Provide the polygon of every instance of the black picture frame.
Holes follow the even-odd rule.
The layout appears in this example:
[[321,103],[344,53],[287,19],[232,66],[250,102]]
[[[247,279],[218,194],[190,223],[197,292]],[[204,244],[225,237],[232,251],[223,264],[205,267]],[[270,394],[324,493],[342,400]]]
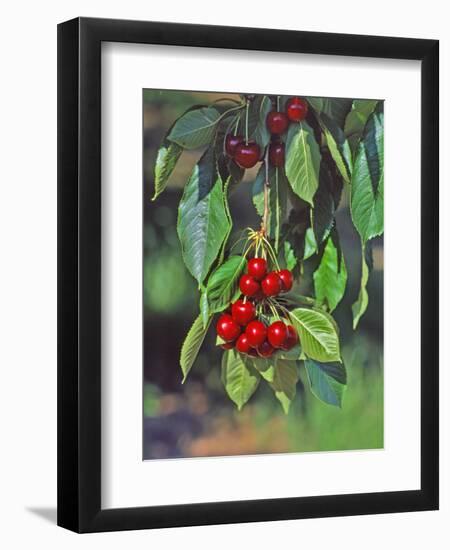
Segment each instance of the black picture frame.
[[[261,521],[429,510],[438,509],[439,450],[438,385],[438,142],[439,132],[438,89],[439,42],[435,40],[367,36],[245,28],[83,18],[78,18],[58,25],[58,525],[77,532],[88,532]],[[101,127],[101,45],[103,41],[169,45],[417,60],[421,61],[421,418],[421,490],[161,506],[101,510]]]

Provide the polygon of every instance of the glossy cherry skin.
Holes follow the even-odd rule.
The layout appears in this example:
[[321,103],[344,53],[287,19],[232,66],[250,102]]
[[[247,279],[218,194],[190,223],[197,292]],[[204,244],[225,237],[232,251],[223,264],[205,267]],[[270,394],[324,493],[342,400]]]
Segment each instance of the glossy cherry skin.
[[237,145],[239,145],[243,140],[243,136],[237,135],[229,134],[226,136],[225,143],[225,149],[228,155],[232,158],[234,157],[235,152]]
[[266,121],[268,129],[272,134],[279,135],[284,133],[288,127],[289,123],[289,120],[287,116],[284,112],[273,111],[268,113]]
[[258,321],[251,321],[246,328],[245,334],[247,335],[248,341],[251,347],[257,348],[266,340],[267,332],[267,328],[262,322]]
[[265,358],[269,357],[273,354],[275,350],[271,344],[266,340],[257,348],[257,352],[259,356]]
[[222,314],[219,318],[216,325],[216,330],[218,335],[226,342],[231,342],[235,340],[239,335],[241,331],[239,326],[233,319],[231,315],[227,314]]
[[284,165],[285,157],[285,145],[280,142],[274,142],[269,145],[269,158],[271,165],[276,167],[280,167]]
[[221,345],[221,348],[225,350],[229,350],[234,348],[234,341],[230,341],[232,342],[228,342]]
[[287,292],[292,289],[293,283],[293,277],[292,272],[286,269],[279,271],[277,273],[282,282],[282,292]]
[[271,272],[262,280],[261,287],[265,296],[276,296],[281,292],[282,288],[282,282],[279,276],[275,272]]
[[286,341],[288,333],[286,325],[281,321],[276,321],[269,326],[267,330],[267,338],[270,344],[275,348],[282,348]]
[[245,274],[241,276],[239,284],[240,289],[243,295],[249,297],[256,295],[260,289],[260,284],[251,276]]
[[261,281],[265,276],[267,272],[267,261],[263,258],[253,258],[248,261],[247,266],[247,273],[251,276],[258,281]]
[[255,142],[250,142],[247,144],[244,142],[240,142],[236,147],[234,151],[234,161],[241,167],[246,169],[251,168],[256,165],[259,160],[261,155],[261,151],[259,145]]
[[239,299],[232,306],[232,316],[234,321],[240,325],[246,325],[255,318],[256,311],[255,307],[252,303],[248,301],[244,302],[243,300]]
[[291,349],[297,344],[299,339],[298,336],[297,332],[293,326],[291,325],[287,325],[286,330],[287,328],[287,337],[285,342],[281,349],[283,349],[287,351]]
[[241,353],[248,354],[252,348],[251,347],[248,341],[248,336],[244,333],[239,336],[239,337],[236,342],[236,347],[237,351]]
[[308,111],[308,105],[306,101],[298,97],[292,97],[287,101],[286,106],[286,112],[288,117],[290,121],[294,122],[298,122],[304,120],[307,115]]

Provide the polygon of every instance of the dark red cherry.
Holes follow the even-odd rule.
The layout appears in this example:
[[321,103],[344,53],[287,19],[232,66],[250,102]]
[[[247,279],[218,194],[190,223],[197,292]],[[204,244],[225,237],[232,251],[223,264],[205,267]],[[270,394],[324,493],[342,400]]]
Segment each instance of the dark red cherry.
[[235,340],[239,335],[241,331],[239,326],[233,319],[231,315],[227,314],[222,314],[219,318],[216,325],[216,330],[218,335],[226,342],[231,342]]
[[234,341],[230,341],[232,342],[227,342],[221,345],[221,348],[225,350],[229,350],[234,348]]
[[251,349],[252,349],[248,341],[248,336],[244,333],[239,336],[239,337],[236,342],[236,349],[241,353],[248,354]]
[[245,275],[245,274],[241,276],[239,284],[240,289],[243,295],[249,297],[256,295],[260,289],[260,284],[250,275]]
[[245,168],[251,168],[256,165],[259,160],[261,155],[261,151],[259,145],[255,142],[250,142],[247,144],[244,142],[240,142],[236,147],[234,151],[234,160],[240,167]]
[[287,292],[292,289],[293,283],[293,277],[292,272],[286,269],[279,271],[277,273],[282,282],[282,290],[283,292]]
[[232,316],[235,322],[236,322],[240,325],[246,325],[255,318],[256,311],[255,307],[252,303],[248,301],[244,302],[243,300],[239,299],[232,306]]
[[286,341],[288,333],[286,325],[281,321],[276,321],[269,326],[267,330],[267,338],[270,344],[275,348],[282,348]]
[[286,106],[286,112],[288,117],[290,121],[297,122],[305,119],[308,111],[308,105],[306,101],[298,97],[292,97],[287,101]]
[[232,158],[234,157],[235,152],[237,145],[241,143],[243,141],[243,137],[239,135],[228,134],[226,137],[225,142],[225,149],[228,155]]
[[262,280],[261,287],[266,297],[267,296],[276,296],[281,292],[282,288],[282,282],[279,276],[275,272],[271,272]]
[[263,258],[253,258],[248,261],[247,268],[247,273],[251,276],[258,281],[261,281],[267,273],[267,261]]
[[271,356],[274,352],[275,351],[272,345],[266,340],[257,348],[257,352],[260,357],[266,358]]
[[280,167],[284,165],[285,157],[285,145],[280,142],[274,142],[269,145],[269,158],[271,165],[276,167]]
[[291,325],[287,325],[286,330],[287,328],[287,337],[285,342],[281,349],[283,349],[287,351],[291,349],[297,344],[299,339],[298,336],[297,332],[293,326]]
[[266,121],[269,131],[273,134],[279,135],[285,132],[289,124],[289,120],[287,116],[284,112],[273,111],[268,113]]
[[250,346],[256,348],[262,344],[266,339],[267,331],[266,327],[262,322],[258,321],[252,321],[247,325],[245,333],[247,336]]

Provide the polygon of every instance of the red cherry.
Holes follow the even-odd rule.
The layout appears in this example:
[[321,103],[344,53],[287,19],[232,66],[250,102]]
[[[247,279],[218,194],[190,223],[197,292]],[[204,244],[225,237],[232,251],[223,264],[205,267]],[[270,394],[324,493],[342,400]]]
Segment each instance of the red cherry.
[[266,340],[257,348],[257,352],[260,357],[266,358],[271,356],[274,352],[275,351],[271,344]]
[[236,342],[236,347],[237,351],[241,353],[248,354],[251,349],[252,349],[248,341],[248,336],[244,333],[239,336],[239,337]]
[[287,101],[286,106],[286,112],[288,117],[290,121],[297,122],[302,120],[306,117],[308,110],[308,105],[306,101],[298,97],[292,97]]
[[262,289],[266,297],[267,296],[276,296],[281,292],[282,288],[282,282],[279,276],[274,272],[270,272],[263,280],[261,284]]
[[254,357],[258,357],[258,354],[256,349],[252,348],[250,348],[249,352],[248,350],[248,355]]
[[276,321],[269,326],[267,332],[267,337],[270,344],[275,348],[281,348],[285,344],[288,334],[286,325],[281,321]]
[[261,151],[259,145],[255,142],[250,142],[247,144],[244,142],[240,142],[236,147],[234,153],[234,159],[237,164],[243,168],[251,168],[256,165],[259,160],[261,155]]
[[225,350],[229,350],[234,348],[234,341],[230,342],[228,342],[221,345],[221,348]]
[[287,292],[292,289],[293,283],[293,277],[292,272],[286,269],[279,271],[277,273],[282,282],[282,292]]
[[280,167],[284,165],[285,157],[285,145],[280,142],[272,142],[269,147],[269,158],[271,165],[276,167]]
[[297,344],[298,340],[298,335],[295,329],[292,325],[287,325],[287,337],[285,342],[281,349],[283,349],[287,351],[291,349]]
[[256,310],[254,305],[250,301],[245,302],[239,298],[232,306],[232,316],[234,321],[240,325],[246,325],[255,318]]
[[265,296],[261,289],[253,296],[253,299],[256,301],[260,301],[266,298],[265,297]]
[[267,261],[263,258],[253,258],[248,261],[247,268],[247,273],[251,276],[258,281],[261,281],[267,273]]
[[240,332],[240,327],[233,319],[230,314],[222,314],[219,318],[216,327],[217,334],[226,342],[230,342],[235,340],[239,336]]
[[225,149],[228,155],[233,158],[234,156],[237,145],[241,143],[243,141],[243,137],[239,135],[228,134],[226,137],[225,142]]
[[247,325],[245,333],[247,336],[250,346],[255,347],[255,348],[261,345],[266,339],[267,331],[266,326],[262,322],[258,321],[252,321]]
[[254,296],[260,289],[260,285],[252,276],[243,274],[240,279],[239,286],[242,293],[243,294],[248,297]]
[[272,134],[276,134],[278,135],[284,133],[289,125],[289,121],[287,116],[284,112],[273,111],[268,113],[266,121],[268,129]]

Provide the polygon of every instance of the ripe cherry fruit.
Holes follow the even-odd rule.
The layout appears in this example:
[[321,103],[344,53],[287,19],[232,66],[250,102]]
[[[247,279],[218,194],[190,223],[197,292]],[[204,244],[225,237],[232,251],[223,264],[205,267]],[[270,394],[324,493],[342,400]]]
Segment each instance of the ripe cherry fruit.
[[257,352],[260,357],[266,358],[271,356],[274,352],[275,351],[272,345],[266,340],[257,348]]
[[295,329],[292,325],[287,325],[286,330],[287,328],[287,337],[282,348],[282,349],[287,350],[287,351],[291,349],[297,344],[298,340],[298,335]]
[[260,289],[260,284],[250,275],[242,275],[240,279],[239,286],[241,291],[244,296],[250,297],[256,295]]
[[262,322],[258,321],[252,321],[247,325],[245,333],[248,339],[250,346],[256,348],[262,344],[266,339],[267,331],[266,327]]
[[287,101],[286,106],[286,112],[288,117],[290,121],[297,122],[305,119],[308,111],[308,105],[306,101],[298,97],[292,97]]
[[243,300],[239,299],[232,306],[232,317],[234,321],[240,325],[246,325],[255,318],[256,311],[255,307],[252,303],[248,301],[244,302]]
[[248,343],[248,338],[246,334],[244,333],[239,336],[239,337],[236,342],[236,347],[237,351],[241,353],[248,354],[251,349],[252,349],[249,342]]
[[263,279],[267,272],[267,261],[263,258],[253,258],[248,261],[247,268],[247,273],[252,276],[255,280],[260,281]]
[[276,321],[269,326],[267,332],[267,338],[270,344],[275,348],[282,348],[286,341],[288,333],[286,325],[281,321]]
[[281,292],[282,288],[282,282],[279,276],[274,272],[270,272],[263,280],[261,284],[262,289],[266,297],[267,296],[276,296]]
[[272,142],[269,147],[269,158],[271,165],[276,167],[280,167],[284,165],[285,157],[285,145],[280,142]]
[[261,155],[261,151],[259,145],[255,142],[248,142],[248,145],[244,142],[240,142],[236,147],[234,151],[234,160],[240,167],[245,168],[251,168],[256,165],[259,160]]
[[228,155],[233,158],[234,156],[237,145],[241,143],[243,141],[243,137],[239,135],[228,134],[226,137],[225,142],[225,149]]
[[279,271],[277,273],[282,282],[282,290],[283,292],[287,292],[292,289],[293,283],[293,277],[292,272],[286,269]]
[[231,342],[235,340],[239,336],[240,332],[240,327],[233,319],[230,314],[222,314],[219,318],[216,327],[216,331],[220,338],[226,342]]
[[276,111],[271,111],[273,112],[268,113],[266,121],[269,131],[273,134],[279,135],[285,132],[289,124],[289,119],[285,113]]

